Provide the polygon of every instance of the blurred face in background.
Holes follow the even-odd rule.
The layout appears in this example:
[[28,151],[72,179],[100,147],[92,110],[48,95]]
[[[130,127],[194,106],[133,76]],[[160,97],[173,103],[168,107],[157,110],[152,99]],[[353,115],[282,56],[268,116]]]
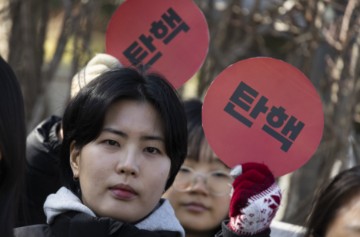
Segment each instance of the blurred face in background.
[[188,156],[175,179],[174,183],[163,196],[169,200],[173,207],[176,215],[185,230],[187,234],[194,233],[208,234],[211,236],[218,229],[222,222],[228,215],[232,179],[230,175],[230,169],[225,166],[215,155],[205,140],[203,140],[198,157],[192,157]]
[[346,201],[342,207],[338,211],[332,222],[330,223],[326,233],[325,237],[360,237],[360,193],[352,197],[350,201]]

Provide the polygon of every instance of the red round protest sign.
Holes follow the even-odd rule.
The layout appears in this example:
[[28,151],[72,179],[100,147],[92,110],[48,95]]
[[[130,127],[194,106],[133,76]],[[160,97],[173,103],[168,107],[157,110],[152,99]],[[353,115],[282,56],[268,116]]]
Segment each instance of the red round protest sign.
[[259,57],[240,61],[230,66],[220,73],[210,86],[205,97],[202,111],[204,131],[207,139],[214,152],[230,167],[247,162],[254,162],[265,163],[272,171],[276,177],[289,173],[299,168],[309,160],[316,150],[322,138],[324,120],[321,100],[311,82],[296,68],[280,60]]
[[172,83],[175,88],[179,88],[197,72],[203,63],[207,54],[209,45],[209,32],[205,17],[195,3],[191,0],[133,0],[126,1],[120,5],[113,15],[108,25],[106,36],[106,52],[118,58],[121,63],[126,66],[134,66],[140,68],[145,68],[163,75]]

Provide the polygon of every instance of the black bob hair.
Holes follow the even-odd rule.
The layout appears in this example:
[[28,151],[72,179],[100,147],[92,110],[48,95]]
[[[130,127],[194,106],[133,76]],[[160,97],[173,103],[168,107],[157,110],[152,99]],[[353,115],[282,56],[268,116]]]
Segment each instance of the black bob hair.
[[21,91],[21,87],[14,72],[8,63],[0,56],[0,153],[2,158],[0,160],[0,229],[3,236],[12,236],[13,229],[17,216],[19,205],[22,204],[22,196],[24,185],[25,161],[26,139],[25,111],[24,106],[23,96]]
[[73,174],[70,165],[70,146],[73,141],[76,141],[75,147],[80,150],[84,146],[97,138],[100,134],[103,127],[105,116],[110,106],[118,101],[127,99],[139,101],[145,101],[151,104],[158,112],[163,122],[165,139],[165,146],[166,152],[171,161],[170,175],[165,187],[165,190],[171,186],[179,169],[183,163],[187,153],[187,127],[186,118],[183,105],[176,91],[166,79],[159,75],[154,73],[142,73],[133,68],[128,68],[124,67],[105,72],[83,87],[79,92],[69,103],[65,110],[62,123],[64,137],[61,152],[61,169],[64,185],[76,194],[78,188],[78,182],[73,180]]

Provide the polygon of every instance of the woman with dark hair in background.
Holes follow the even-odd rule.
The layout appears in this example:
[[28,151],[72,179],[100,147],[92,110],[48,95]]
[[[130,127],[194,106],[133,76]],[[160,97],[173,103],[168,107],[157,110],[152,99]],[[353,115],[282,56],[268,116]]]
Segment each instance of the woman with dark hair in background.
[[25,161],[25,145],[26,131],[24,111],[24,105],[23,98],[20,86],[14,73],[10,66],[0,57],[0,232],[3,237],[13,236],[13,228],[15,224],[15,219],[18,212],[18,206],[23,186],[23,181]]
[[66,107],[62,122],[63,138],[60,163],[64,186],[54,194],[47,196],[44,206],[48,224],[21,227],[16,229],[16,236],[32,237],[51,236],[73,237],[78,236],[184,236],[184,231],[174,214],[172,207],[167,200],[161,199],[162,194],[171,186],[176,175],[183,162],[187,152],[187,140],[186,119],[183,106],[174,89],[161,76],[154,74],[142,74],[132,68],[119,68],[105,72],[82,88]]
[[188,154],[172,186],[164,195],[171,203],[180,222],[183,226],[187,237],[211,237],[215,236],[234,237],[244,236],[263,237],[270,237],[270,224],[280,204],[281,193],[273,175],[266,165],[257,163],[243,163],[231,171],[215,154],[207,142],[202,125],[202,102],[197,99],[191,99],[184,102],[188,125]]
[[318,193],[313,204],[313,206],[306,225],[307,229],[305,237],[351,237],[360,236],[360,166],[357,166],[343,171],[333,178],[333,180],[327,185],[322,187]]
[[[168,198],[175,210],[175,213],[185,230],[187,237],[194,236],[214,236],[221,228],[221,223],[228,215],[230,200],[231,186],[233,179],[230,175],[230,170],[213,152],[206,140],[202,126],[202,102],[197,99],[191,99],[184,102],[184,105],[187,118],[188,136],[188,155],[176,178],[172,187],[165,193],[164,197]],[[196,183],[193,179],[197,179]]]

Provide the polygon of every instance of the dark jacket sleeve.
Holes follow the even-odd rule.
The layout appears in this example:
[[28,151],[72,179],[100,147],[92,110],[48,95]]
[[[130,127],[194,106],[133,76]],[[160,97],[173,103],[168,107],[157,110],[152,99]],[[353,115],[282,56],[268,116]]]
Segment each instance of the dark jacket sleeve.
[[43,205],[47,196],[52,193],[55,193],[60,187],[59,154],[61,142],[57,136],[61,123],[61,118],[56,116],[51,116],[39,124],[34,130],[30,132],[27,138],[26,157],[26,175],[25,179],[26,185],[25,190],[24,204],[22,208],[25,215],[25,217],[20,218],[17,226],[39,224],[46,223],[45,215],[43,209]]
[[222,227],[220,232],[216,234],[216,237],[270,237],[270,232],[271,232],[270,228],[269,228],[262,232],[258,234],[250,235],[240,235],[230,230],[228,226],[227,225],[228,221],[223,221],[222,223]]

